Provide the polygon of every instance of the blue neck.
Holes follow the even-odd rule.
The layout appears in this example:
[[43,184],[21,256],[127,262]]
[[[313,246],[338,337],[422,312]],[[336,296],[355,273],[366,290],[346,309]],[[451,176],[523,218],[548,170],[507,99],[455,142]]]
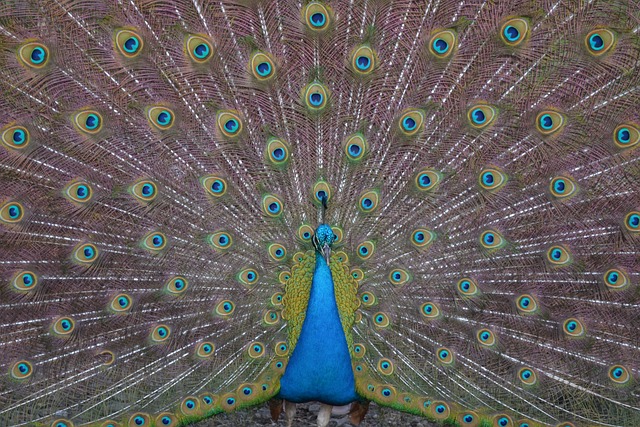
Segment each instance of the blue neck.
[[334,291],[334,285],[330,269],[321,254],[316,253],[316,262],[308,305],[300,336],[287,365],[285,372],[280,381],[281,385],[279,397],[297,403],[315,401],[333,405],[344,405],[358,399],[355,390],[355,382],[349,350],[340,319]]

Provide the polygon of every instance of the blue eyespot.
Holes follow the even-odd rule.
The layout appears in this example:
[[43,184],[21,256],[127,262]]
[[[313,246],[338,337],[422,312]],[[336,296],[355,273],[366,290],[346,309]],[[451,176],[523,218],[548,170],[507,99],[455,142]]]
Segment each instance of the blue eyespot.
[[83,253],[86,259],[90,259],[94,257],[95,253],[94,249],[91,247],[88,246],[83,249]]
[[252,394],[253,390],[249,387],[244,387],[242,391],[244,395],[248,396]]
[[225,187],[224,183],[220,180],[214,180],[214,181],[211,185],[211,191],[214,193],[220,193],[224,191]]
[[478,124],[482,124],[486,121],[486,117],[484,112],[481,109],[477,108],[472,111],[471,115],[474,122],[474,123]]
[[161,420],[162,424],[166,425],[170,425],[171,423],[171,418],[167,416],[163,416]]
[[17,129],[13,131],[12,139],[15,145],[22,145],[26,140],[26,133],[21,129]]
[[202,400],[206,403],[204,404],[210,405],[213,401],[211,397],[207,396],[206,396],[202,398],[204,399]]
[[392,393],[390,389],[386,388],[382,390],[382,394],[386,397],[392,396],[391,395]]
[[323,100],[323,95],[318,92],[314,92],[309,95],[309,102],[314,106],[319,106],[322,104]]
[[84,199],[88,196],[89,192],[88,187],[85,185],[79,185],[76,189],[76,196],[80,199]]
[[16,204],[13,204],[8,207],[8,213],[10,218],[12,219],[16,219],[20,217],[22,212],[20,206]]
[[29,287],[33,285],[34,281],[34,276],[30,273],[24,273],[22,277],[22,281],[25,287]]
[[560,249],[554,249],[551,253],[551,257],[556,261],[561,259],[562,253]]
[[509,420],[505,417],[503,417],[498,420],[498,424],[502,427],[506,427],[509,423]]
[[171,118],[171,113],[166,110],[162,110],[158,115],[156,120],[160,125],[165,126],[169,125],[171,122],[172,116]]
[[280,204],[277,202],[273,202],[269,204],[268,207],[269,212],[273,214],[277,214],[280,210]]
[[625,127],[619,129],[617,133],[617,140],[623,144],[628,144],[631,138],[631,134],[629,129]]
[[238,129],[239,125],[237,121],[234,119],[229,119],[225,124],[225,129],[230,132],[234,132]]
[[466,423],[470,423],[473,422],[474,418],[471,414],[468,414],[463,417],[463,421]]
[[596,33],[592,34],[589,38],[589,42],[592,50],[597,51],[601,51],[604,47],[604,41],[600,35]]
[[189,409],[193,409],[195,407],[195,403],[194,401],[189,399],[185,402],[185,406]]
[[195,47],[193,52],[196,57],[200,59],[204,59],[205,58],[209,55],[210,51],[210,49],[208,45],[204,43],[200,43],[202,44],[199,44]]
[[18,371],[19,369],[20,373],[24,374],[28,372],[29,372],[29,368],[27,364],[24,363],[20,363],[18,366]]
[[362,201],[362,207],[365,209],[370,209],[373,205],[373,201],[369,198],[364,198]]
[[235,399],[233,398],[227,398],[226,403],[230,406],[235,404]]
[[140,43],[137,37],[131,36],[124,43],[124,50],[128,52],[129,53],[133,53],[137,51],[139,47]]
[[368,57],[364,56],[359,56],[356,60],[357,67],[361,70],[366,70],[370,67],[371,61]]
[[490,334],[487,332],[483,332],[481,335],[481,339],[484,341],[488,340],[490,338]]
[[520,37],[520,33],[516,27],[509,25],[505,27],[503,32],[506,39],[507,38],[510,42],[517,41]]
[[556,179],[554,183],[554,189],[557,193],[561,194],[565,192],[566,184],[565,186],[565,181],[562,179]]
[[146,197],[150,197],[154,192],[154,187],[150,184],[147,183],[142,186],[142,194]]
[[495,236],[491,233],[486,233],[484,236],[484,243],[488,245],[492,245],[493,244],[495,240]]
[[448,43],[444,40],[440,38],[436,38],[433,42],[433,48],[437,53],[442,54],[446,53],[449,48],[449,47]]
[[415,120],[411,117],[405,117],[402,122],[403,127],[406,131],[410,131],[414,130],[417,126],[417,124]]
[[436,412],[440,413],[440,414],[445,412],[446,411],[446,407],[443,405],[438,405],[436,408]]
[[638,229],[640,226],[640,215],[638,214],[632,213],[634,214],[629,215],[627,221],[627,225],[632,229]]
[[144,418],[140,416],[136,416],[134,419],[134,423],[139,426],[141,426],[145,424],[145,420]]
[[125,308],[128,306],[129,302],[129,300],[128,299],[124,297],[120,297],[119,299],[118,297],[118,305],[119,303],[120,307]]
[[531,301],[530,299],[525,297],[520,300],[520,304],[523,308],[527,308],[531,303]]
[[355,144],[351,144],[350,146],[349,144],[349,153],[353,156],[355,157],[359,156],[362,150],[362,149],[359,145]]
[[46,53],[44,49],[40,47],[35,47],[32,51],[30,57],[32,63],[36,64],[40,64],[45,61],[46,57]]
[[100,124],[100,120],[98,116],[96,114],[90,113],[92,114],[88,114],[85,120],[85,125],[87,129],[92,130],[96,129]]
[[485,185],[488,186],[492,186],[495,180],[494,176],[492,172],[485,172],[482,176],[482,180]]
[[165,337],[168,333],[167,329],[163,327],[159,327],[161,328],[158,328],[157,332],[160,337]]
[[553,128],[553,120],[550,114],[544,114],[540,117],[539,121],[540,123],[540,127],[545,130],[549,130]]
[[315,27],[321,27],[325,24],[326,20],[326,18],[324,14],[320,12],[315,12],[317,13],[312,14],[310,18],[310,23]]
[[160,235],[157,234],[152,237],[152,242],[155,247],[159,247],[163,245],[164,241],[164,240],[161,235]]
[[577,328],[577,323],[575,321],[571,321],[567,323],[567,329],[572,332],[576,330]]
[[532,371],[526,369],[522,371],[521,374],[522,379],[527,380],[533,375]]
[[259,75],[264,77],[268,76],[271,72],[272,68],[270,64],[267,62],[261,62],[256,66],[256,70]]

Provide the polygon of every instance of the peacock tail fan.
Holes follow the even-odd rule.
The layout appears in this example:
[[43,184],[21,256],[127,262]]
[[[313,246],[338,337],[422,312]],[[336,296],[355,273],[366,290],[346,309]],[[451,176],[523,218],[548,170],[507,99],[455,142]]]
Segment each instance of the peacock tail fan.
[[4,0],[0,12],[0,426],[184,426],[221,413],[284,401],[366,405],[370,401],[450,426],[541,427],[639,426],[640,416],[640,5],[635,1],[334,0],[330,1],[248,0]]

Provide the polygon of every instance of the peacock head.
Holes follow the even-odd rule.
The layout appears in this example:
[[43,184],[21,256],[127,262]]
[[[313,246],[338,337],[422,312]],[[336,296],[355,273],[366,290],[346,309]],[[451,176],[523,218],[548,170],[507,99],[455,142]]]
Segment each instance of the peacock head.
[[313,243],[316,250],[322,254],[328,264],[332,244],[337,240],[337,236],[334,233],[330,226],[326,224],[320,224],[316,229],[315,234],[313,237]]

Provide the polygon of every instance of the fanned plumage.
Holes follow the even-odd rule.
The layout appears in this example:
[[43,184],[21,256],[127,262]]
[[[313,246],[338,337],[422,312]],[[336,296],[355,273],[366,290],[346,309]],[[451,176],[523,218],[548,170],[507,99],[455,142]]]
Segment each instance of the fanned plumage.
[[[0,4],[0,355],[0,425],[177,426],[271,401],[272,409],[325,389],[311,378],[335,379],[341,397],[318,399],[328,404],[356,402],[359,421],[369,401],[456,426],[640,426],[640,291],[640,5],[634,1],[361,1],[301,2],[256,0],[214,3],[197,0],[9,0]],[[323,370],[322,354],[336,354],[335,372]],[[295,368],[284,374],[297,348]],[[288,386],[280,395],[281,376]]]

